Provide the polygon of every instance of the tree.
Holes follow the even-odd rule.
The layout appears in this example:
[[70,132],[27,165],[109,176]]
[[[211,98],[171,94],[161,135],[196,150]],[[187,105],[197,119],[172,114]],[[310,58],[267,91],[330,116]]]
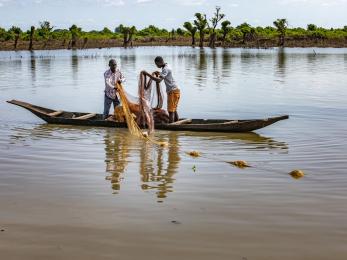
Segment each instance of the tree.
[[277,20],[273,22],[274,26],[278,29],[277,30],[279,37],[279,44],[282,48],[284,46],[285,40],[285,36],[288,25],[288,23],[286,19],[277,19]]
[[45,41],[44,46],[46,46],[47,42],[50,40],[52,33],[53,26],[51,26],[49,21],[42,21],[44,22],[40,22],[40,28],[36,31],[38,31],[38,35],[42,37]]
[[7,34],[6,30],[5,29],[0,27],[0,41],[2,41],[6,40]]
[[108,28],[106,27],[105,26],[101,32],[103,34],[112,34],[112,31]]
[[243,23],[236,28],[241,31],[242,35],[243,42],[245,45],[246,41],[253,40],[255,36],[256,32],[254,28],[249,25],[250,24],[246,23],[247,22]]
[[171,32],[171,39],[174,40],[175,38],[175,33],[176,33],[175,29],[172,29]]
[[123,34],[123,47],[128,47],[129,43],[132,45],[132,40],[133,36],[136,32],[137,31],[135,26],[129,27],[127,27],[121,24],[118,28],[119,32]]
[[[225,16],[225,14],[220,13],[220,9],[222,8],[217,6],[216,9],[216,13],[215,11],[214,16],[210,19],[211,23],[212,27],[211,25],[210,32],[209,47],[214,48],[215,48],[215,44],[217,36],[216,29],[216,28],[218,24]],[[210,25],[208,24],[207,24],[208,26]]]
[[183,25],[184,28],[191,34],[192,40],[192,46],[195,46],[195,35],[197,31],[197,27],[192,25],[190,22],[185,22]]
[[76,48],[77,44],[77,42],[81,34],[82,30],[81,28],[74,24],[69,28],[69,29],[71,36],[71,46],[72,48]]
[[22,32],[22,31],[19,27],[13,26],[9,29],[9,32],[12,34],[14,34],[14,41],[15,39],[14,45],[14,49],[17,49],[18,39],[19,41],[20,35]]
[[202,48],[203,48],[204,37],[206,28],[208,24],[206,17],[207,16],[200,13],[196,13],[195,15],[196,19],[195,18],[194,23],[196,27],[199,32],[200,36],[200,40],[199,47]]
[[178,34],[176,35],[183,36],[184,36],[185,33],[184,30],[180,29],[182,28],[177,28],[176,33]]
[[230,21],[226,20],[221,23],[222,39],[223,45],[224,45],[226,38],[226,37],[230,32],[232,30],[231,23]]
[[309,31],[313,31],[317,30],[317,26],[313,24],[308,24],[307,27],[308,32]]
[[137,32],[137,35],[146,37],[147,36],[153,37],[154,36],[166,37],[170,34],[169,33],[166,29],[161,29],[153,25],[149,25],[149,26]]
[[29,44],[29,50],[33,50],[33,39],[35,31],[35,27],[33,26],[32,25],[30,29]]

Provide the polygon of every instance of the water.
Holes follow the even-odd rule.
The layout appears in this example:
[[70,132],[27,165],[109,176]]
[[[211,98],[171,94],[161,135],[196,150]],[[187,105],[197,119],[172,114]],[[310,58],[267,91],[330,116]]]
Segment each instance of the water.
[[[175,259],[179,257],[183,259],[346,259],[347,227],[346,220],[346,172],[347,54],[347,49],[314,49],[257,50],[229,49],[203,50],[188,48],[160,47],[71,51],[0,52],[0,229],[0,253],[10,259],[138,259]],[[16,99],[51,108],[85,112],[103,112],[103,73],[110,58],[116,58],[127,78],[126,89],[136,95],[137,75],[142,70],[154,71],[153,58],[161,54],[171,66],[182,91],[182,95],[179,111],[181,116],[193,118],[228,118],[232,119],[263,118],[274,115],[289,114],[291,118],[253,133],[243,134],[224,134],[157,131],[154,138],[171,143],[170,148],[158,148],[130,136],[126,130],[67,126],[48,125],[27,111],[6,103],[5,100]],[[255,167],[241,170],[226,163],[235,160],[245,160]],[[295,169],[302,169],[306,174],[304,178],[295,181],[288,173]],[[185,153],[192,150],[200,151],[204,157],[193,159]]]

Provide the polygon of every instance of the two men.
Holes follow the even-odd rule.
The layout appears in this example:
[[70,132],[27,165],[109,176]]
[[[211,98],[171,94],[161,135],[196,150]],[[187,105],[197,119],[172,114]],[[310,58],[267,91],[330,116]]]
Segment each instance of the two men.
[[[173,77],[171,68],[164,62],[163,57],[157,56],[154,61],[157,67],[161,68],[161,72],[154,72],[155,76],[145,71],[143,71],[146,75],[156,82],[160,82],[164,80],[166,87],[166,91],[168,96],[167,101],[167,107],[169,114],[169,122],[171,123],[175,122],[179,120],[177,109],[180,97],[180,90],[176,82]],[[117,67],[117,63],[113,58],[109,62],[110,69],[104,73],[105,83],[105,90],[104,111],[103,115],[105,120],[107,119],[112,102],[114,107],[118,106],[120,103],[116,94],[117,91],[116,86],[116,82],[120,83],[125,81],[125,79],[121,72]]]

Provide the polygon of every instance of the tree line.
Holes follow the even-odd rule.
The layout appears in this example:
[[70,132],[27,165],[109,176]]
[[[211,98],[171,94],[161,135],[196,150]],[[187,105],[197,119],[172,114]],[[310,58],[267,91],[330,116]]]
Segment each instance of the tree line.
[[148,40],[154,42],[158,40],[173,41],[177,41],[191,39],[191,45],[195,47],[198,40],[198,47],[207,46],[213,48],[217,46],[227,46],[231,43],[247,44],[247,42],[277,39],[277,46],[284,46],[287,38],[302,40],[303,39],[315,40],[338,39],[347,40],[347,27],[326,29],[309,23],[306,28],[289,28],[287,19],[278,19],[274,21],[272,26],[263,27],[259,26],[255,27],[245,22],[236,26],[232,26],[232,24],[221,11],[221,7],[216,7],[214,14],[209,18],[204,13],[195,13],[194,17],[192,22],[188,21],[183,24],[182,27],[169,30],[164,29],[151,25],[143,29],[139,30],[134,26],[128,26],[121,24],[112,30],[106,27],[101,30],[83,31],[82,28],[74,24],[69,29],[60,29],[56,28],[48,21],[40,22],[38,27],[32,26],[29,30],[25,31],[15,25],[7,30],[0,27],[0,42],[13,41],[13,48],[17,49],[19,39],[28,43],[28,49],[33,50],[33,41],[38,41],[43,43],[43,49],[50,41],[57,40],[62,41],[70,48],[82,47],[86,45],[89,39],[99,40],[108,39],[113,39],[121,41],[124,47],[132,46],[134,41],[139,41]]

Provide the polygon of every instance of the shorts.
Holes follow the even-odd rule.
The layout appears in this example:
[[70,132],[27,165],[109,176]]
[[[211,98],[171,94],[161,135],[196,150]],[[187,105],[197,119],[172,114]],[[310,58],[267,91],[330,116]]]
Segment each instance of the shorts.
[[168,102],[167,106],[168,112],[176,112],[177,110],[178,105],[180,98],[180,90],[178,89],[177,89],[170,91],[168,94]]

